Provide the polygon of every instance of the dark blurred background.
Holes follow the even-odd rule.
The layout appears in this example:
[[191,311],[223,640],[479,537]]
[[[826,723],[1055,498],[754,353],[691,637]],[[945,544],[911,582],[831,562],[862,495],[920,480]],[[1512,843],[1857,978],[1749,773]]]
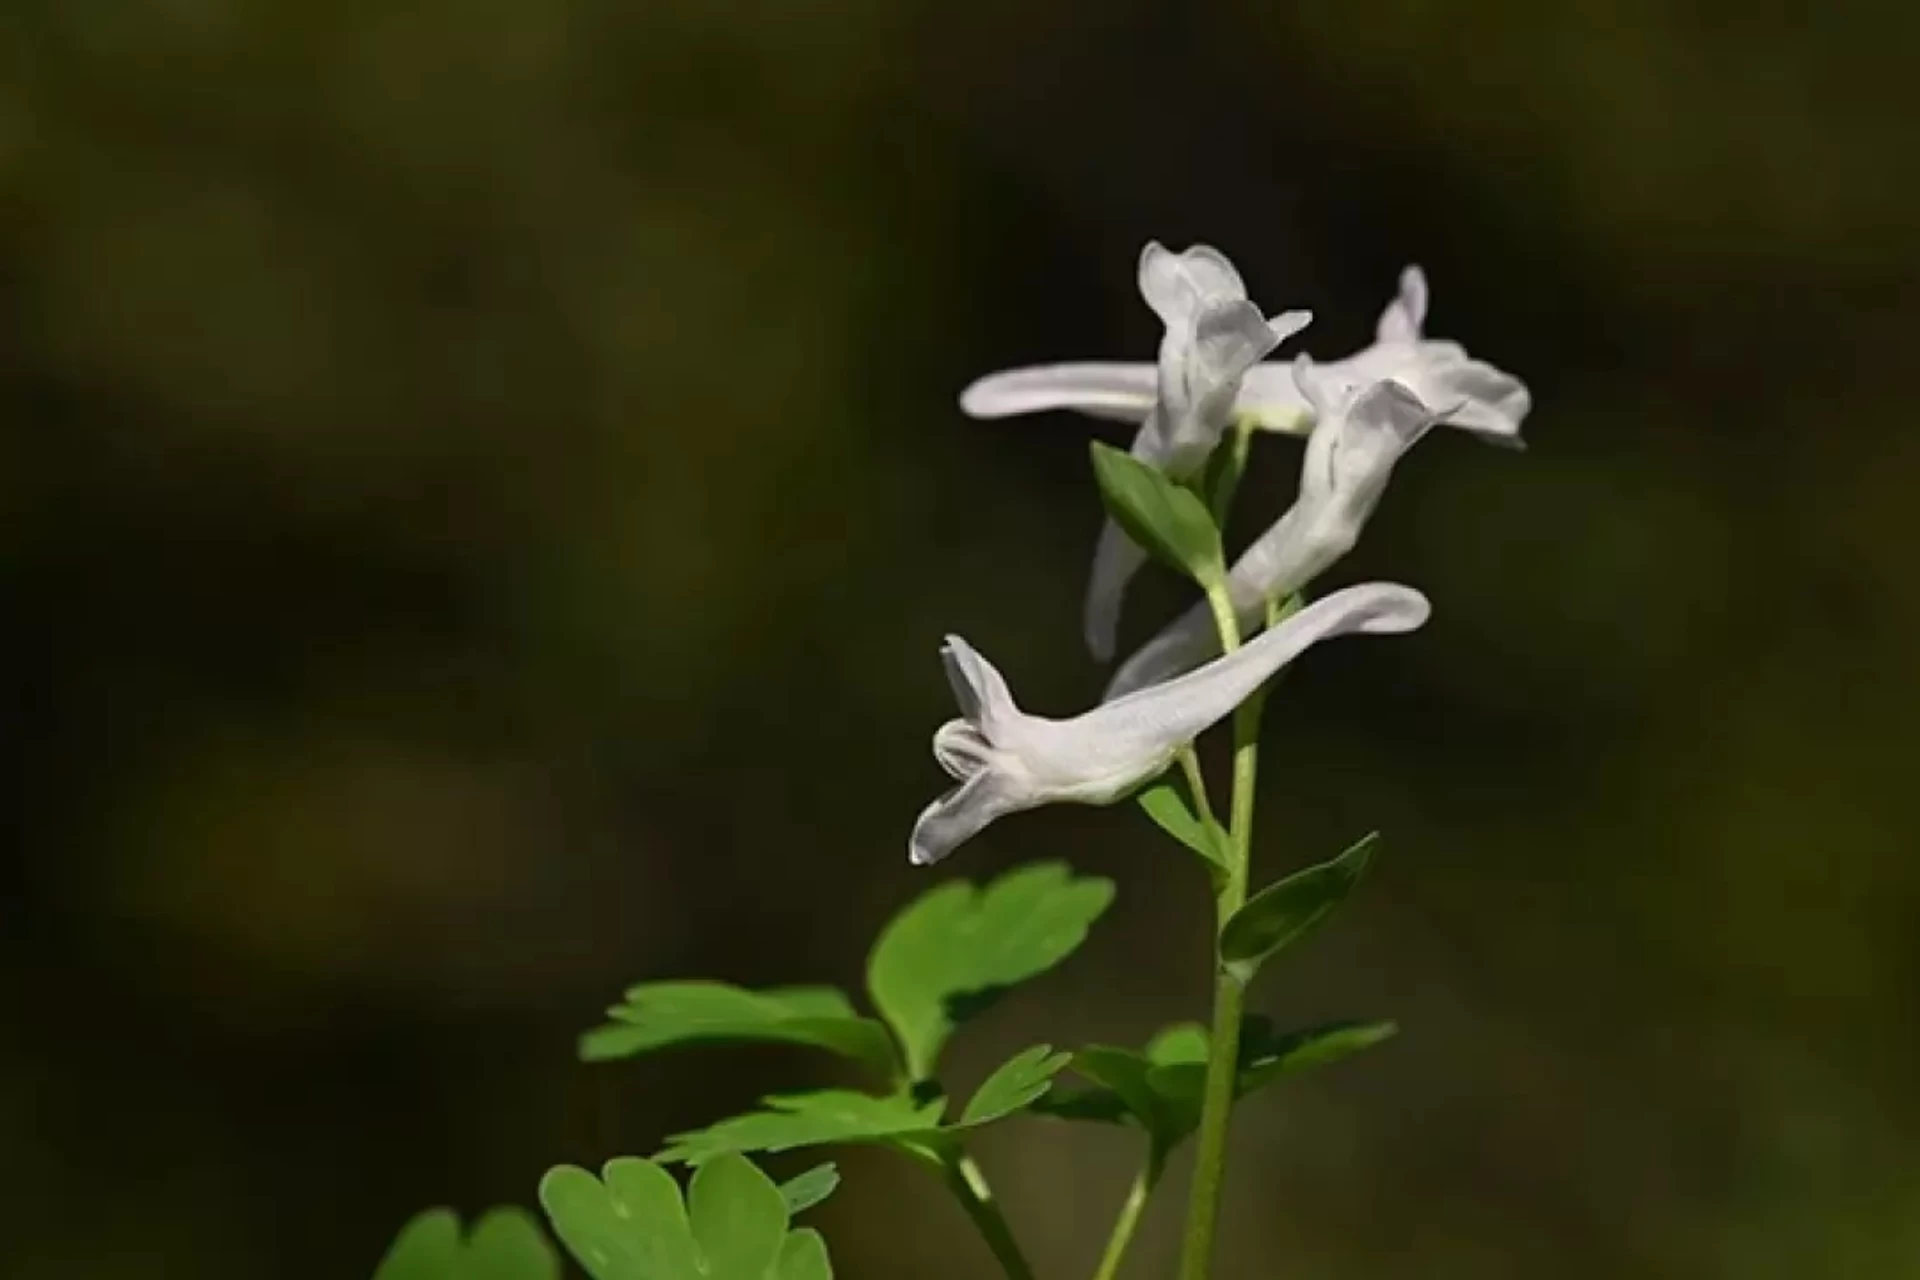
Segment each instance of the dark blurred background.
[[[872,930],[931,877],[904,865],[911,817],[943,785],[926,743],[952,707],[934,651],[944,629],[964,631],[1039,711],[1079,709],[1102,683],[1078,644],[1077,608],[1098,516],[1079,418],[967,423],[955,393],[989,368],[1071,356],[1149,357],[1158,333],[1131,280],[1145,238],[1226,248],[1267,308],[1315,307],[1314,353],[1358,347],[1406,260],[1434,280],[1432,330],[1528,378],[1537,402],[1522,455],[1439,432],[1409,457],[1343,581],[1386,575],[1427,589],[1438,615],[1419,636],[1315,652],[1273,705],[1260,856],[1271,874],[1383,827],[1387,851],[1363,899],[1256,999],[1276,1017],[1397,1016],[1398,1042],[1250,1105],[1233,1154],[1226,1278],[1920,1276],[1920,827],[1915,345],[1920,336],[1919,9],[1874,5],[1471,3],[605,3],[600,0],[15,0],[0,30],[0,576],[5,592],[5,857],[0,863],[0,1271],[11,1277],[360,1277],[415,1208],[525,1202],[546,1165],[641,1151],[775,1088],[843,1078],[809,1055],[715,1051],[588,1069],[572,1040],[629,981],[682,975],[856,984]],[[1048,855],[1118,878],[1121,897],[1082,954],[962,1036],[956,1082],[1034,1039],[1128,1041],[1204,1007],[1205,889],[1132,811],[1051,810],[1004,823],[953,861],[968,876]],[[1134,1151],[1126,1135],[1024,1122],[992,1132],[982,1153],[1045,1275],[1090,1272]],[[941,1189],[879,1153],[854,1153],[824,1221],[846,1277],[979,1277],[991,1266]],[[1245,497],[1250,531],[1289,499],[1299,446],[1265,438]],[[1131,1273],[1170,1275],[1184,1163],[1153,1213]],[[1180,600],[1164,579],[1133,599],[1134,637]]]

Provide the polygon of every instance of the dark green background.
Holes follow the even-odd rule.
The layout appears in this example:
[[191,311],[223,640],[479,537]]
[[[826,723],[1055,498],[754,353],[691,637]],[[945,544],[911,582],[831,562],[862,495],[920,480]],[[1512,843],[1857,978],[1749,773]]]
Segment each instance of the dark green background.
[[[1271,874],[1382,826],[1385,852],[1360,902],[1256,998],[1269,1013],[1398,1016],[1401,1040],[1253,1106],[1235,1144],[1223,1277],[1872,1277],[1920,1274],[1920,787],[1915,786],[1920,183],[1912,5],[1827,5],[1788,21],[1747,4],[1255,3],[545,0],[17,0],[0,26],[0,541],[6,688],[0,879],[0,1272],[23,1277],[358,1278],[412,1209],[525,1200],[547,1164],[639,1151],[771,1088],[838,1078],[803,1053],[701,1053],[591,1070],[571,1061],[571,1040],[629,980],[684,975],[855,983],[871,931],[930,876],[904,865],[910,820],[942,783],[926,744],[951,705],[934,651],[951,628],[995,658],[1032,709],[1072,712],[1101,684],[1078,644],[1077,608],[1097,520],[1080,419],[967,423],[953,398],[974,374],[1039,358],[1149,355],[1158,333],[1131,280],[1145,238],[1226,248],[1267,308],[1313,306],[1312,351],[1358,346],[1405,260],[1430,270],[1436,331],[1527,377],[1536,396],[1524,455],[1437,433],[1408,459],[1342,581],[1392,576],[1434,597],[1427,631],[1315,652],[1274,702],[1260,858]],[[961,1039],[957,1083],[1031,1040],[1128,1039],[1203,1007],[1205,887],[1135,812],[1054,810],[1006,822],[953,860],[958,875],[1056,855],[1120,880],[1120,900],[1082,955]],[[994,1132],[982,1154],[1047,1276],[1085,1275],[1128,1174],[1124,1136],[1028,1122]],[[881,1155],[854,1155],[825,1221],[846,1277],[980,1277],[990,1264],[938,1187]],[[1298,445],[1263,439],[1244,505],[1269,518],[1289,497]],[[1169,1275],[1182,1165],[1129,1274]],[[1164,580],[1134,599],[1134,637],[1178,601]]]

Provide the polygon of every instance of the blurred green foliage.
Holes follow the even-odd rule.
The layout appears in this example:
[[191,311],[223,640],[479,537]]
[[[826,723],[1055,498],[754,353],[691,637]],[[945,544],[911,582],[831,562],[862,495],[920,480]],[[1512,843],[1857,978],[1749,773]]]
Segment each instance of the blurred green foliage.
[[[1343,577],[1394,576],[1430,593],[1437,620],[1416,639],[1316,653],[1272,701],[1264,856],[1304,866],[1375,825],[1392,843],[1363,903],[1258,1000],[1290,1021],[1360,1007],[1400,1021],[1393,1044],[1265,1099],[1235,1149],[1225,1278],[1296,1275],[1799,1277],[1920,1271],[1920,859],[1915,859],[1920,577],[1909,570],[1920,454],[1905,377],[1920,319],[1920,154],[1910,145],[1918,10],[1884,1],[1787,12],[1715,3],[1177,6],[1157,3],[453,4],[442,0],[16,0],[0,30],[0,571],[7,605],[7,849],[0,867],[0,1177],[8,1277],[362,1276],[416,1206],[523,1202],[540,1169],[632,1152],[827,1064],[685,1057],[597,1070],[572,1061],[574,1034],[621,984],[717,971],[743,983],[857,980],[865,939],[926,880],[905,867],[904,832],[939,781],[925,739],[950,709],[934,650],[944,629],[976,638],[1044,712],[1080,707],[1101,685],[1078,647],[1078,598],[1099,515],[1081,421],[962,422],[952,396],[975,373],[1043,358],[1150,354],[1155,331],[1130,279],[1141,241],[1220,243],[1267,307],[1314,306],[1310,351],[1354,346],[1407,258],[1435,280],[1435,328],[1530,379],[1537,403],[1524,456],[1434,437],[1409,458]],[[1203,945],[1205,901],[1138,813],[1040,812],[997,827],[964,872],[1057,855],[1120,885],[1081,962],[993,1012],[961,1067],[977,1075],[1024,1044],[1134,1043],[1203,999]],[[1009,1124],[983,1156],[1044,1273],[1086,1269],[1124,1187],[1127,1134]],[[823,1220],[842,1275],[970,1276],[987,1263],[942,1195],[856,1153]],[[1239,504],[1250,523],[1281,509],[1296,446],[1261,438]],[[1150,1214],[1134,1267],[1166,1271],[1177,1195]],[[1164,579],[1128,613],[1134,636],[1177,597]]]

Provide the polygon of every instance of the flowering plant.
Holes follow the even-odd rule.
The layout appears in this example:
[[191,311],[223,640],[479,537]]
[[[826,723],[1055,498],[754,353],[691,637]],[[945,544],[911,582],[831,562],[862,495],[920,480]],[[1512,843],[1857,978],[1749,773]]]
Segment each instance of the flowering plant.
[[[1392,1022],[1351,1020],[1286,1032],[1244,1012],[1248,991],[1266,965],[1318,929],[1362,881],[1376,845],[1370,834],[1336,857],[1253,889],[1252,840],[1261,715],[1272,679],[1313,644],[1344,635],[1409,633],[1427,620],[1429,603],[1416,589],[1386,582],[1344,587],[1307,603],[1305,593],[1358,539],[1401,457],[1437,423],[1515,444],[1530,401],[1520,381],[1423,332],[1428,298],[1423,273],[1408,267],[1369,348],[1335,361],[1265,359],[1311,321],[1303,310],[1265,318],[1227,257],[1204,245],[1176,254],[1150,243],[1139,260],[1139,291],[1166,329],[1155,364],[1075,363],[998,372],[965,389],[961,406],[976,418],[1063,408],[1141,424],[1130,451],[1093,444],[1093,469],[1106,512],[1086,600],[1086,639],[1097,660],[1114,656],[1126,583],[1151,558],[1192,580],[1202,599],[1117,667],[1101,704],[1064,719],[1023,711],[999,670],[960,636],[948,636],[940,653],[959,713],[932,734],[933,757],[956,784],[922,810],[906,841],[913,864],[937,864],[996,821],[1048,803],[1133,804],[1194,858],[1215,900],[1211,1023],[1170,1026],[1139,1047],[1035,1045],[1013,1056],[959,1099],[939,1069],[948,1039],[1010,989],[1057,966],[1076,950],[1114,895],[1113,883],[1049,862],[1018,868],[981,887],[958,879],[936,885],[891,919],[868,955],[865,1012],[835,987],[792,986],[752,990],[708,979],[634,985],[579,1045],[586,1062],[628,1059],[680,1045],[758,1042],[807,1046],[847,1060],[866,1074],[870,1086],[774,1094],[744,1113],[670,1136],[652,1159],[616,1158],[597,1174],[564,1165],[542,1179],[538,1197],[555,1237],[594,1280],[822,1280],[832,1272],[821,1236],[790,1221],[834,1191],[839,1174],[824,1163],[779,1184],[749,1158],[854,1143],[892,1150],[946,1184],[1010,1280],[1034,1274],[969,1145],[978,1129],[1024,1116],[1132,1127],[1141,1137],[1140,1165],[1092,1275],[1115,1277],[1171,1152],[1192,1136],[1198,1146],[1183,1235],[1181,1280],[1211,1276],[1229,1123],[1241,1100],[1290,1074],[1335,1061],[1393,1035]],[[465,1235],[451,1212],[438,1209],[409,1223],[380,1267],[376,1280],[552,1280],[560,1262],[529,1214],[496,1209]],[[1257,431],[1306,436],[1297,499],[1229,565],[1221,533]],[[1193,743],[1221,723],[1231,726],[1232,768],[1225,806],[1217,806]],[[669,1169],[691,1168],[684,1188]]]

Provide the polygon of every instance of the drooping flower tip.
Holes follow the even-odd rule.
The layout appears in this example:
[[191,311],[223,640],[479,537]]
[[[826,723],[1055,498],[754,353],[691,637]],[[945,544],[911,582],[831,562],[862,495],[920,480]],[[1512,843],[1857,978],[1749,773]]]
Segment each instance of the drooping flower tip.
[[930,813],[939,802],[936,801],[925,810],[916,822],[908,844],[909,864],[915,866],[930,866],[944,858],[949,850],[939,850],[922,841],[922,829]]

